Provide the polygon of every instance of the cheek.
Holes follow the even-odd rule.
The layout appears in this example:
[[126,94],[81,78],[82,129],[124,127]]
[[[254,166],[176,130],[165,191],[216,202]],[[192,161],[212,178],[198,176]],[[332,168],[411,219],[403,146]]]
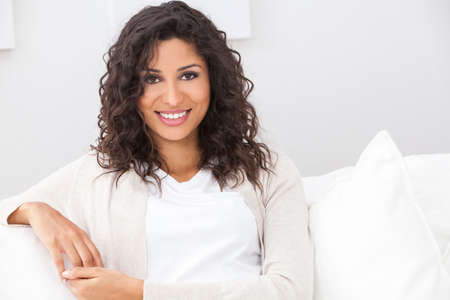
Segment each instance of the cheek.
[[137,104],[137,106],[140,112],[144,114],[145,116],[145,109],[146,111],[144,104],[144,100],[142,96],[138,99]]
[[144,93],[138,100],[137,103],[138,107],[145,113],[150,109],[151,109],[153,101],[151,97],[150,97],[148,93]]
[[204,82],[200,84],[193,90],[193,94],[192,98],[196,100],[199,104],[207,105],[209,104],[210,96],[210,89],[209,84],[208,82]]
[[142,113],[146,123],[150,122],[150,121],[152,118],[151,112],[152,113],[150,102],[143,96],[140,98],[139,98],[137,102],[137,106],[140,112]]

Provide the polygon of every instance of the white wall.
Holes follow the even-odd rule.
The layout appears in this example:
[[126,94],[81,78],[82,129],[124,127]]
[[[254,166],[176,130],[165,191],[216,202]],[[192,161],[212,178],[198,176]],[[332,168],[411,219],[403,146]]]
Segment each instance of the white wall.
[[[250,99],[257,109],[262,125],[268,131],[262,136],[277,148],[283,148],[296,162],[303,176],[319,175],[354,163],[371,138],[381,129],[389,130],[403,154],[450,152],[450,16],[450,2],[446,0],[391,0],[367,1],[345,0],[340,1],[250,0],[252,38],[247,40],[234,40],[229,43],[241,53],[246,74],[256,85]],[[0,51],[0,161],[3,171],[0,175],[0,199],[19,192],[86,152],[97,136],[97,117],[99,106],[98,81],[105,68],[101,57],[110,42],[108,30],[108,0],[86,1],[36,1],[14,0],[15,50]]]
[[37,1],[14,0],[15,50],[0,51],[0,163],[3,170],[0,175],[0,198],[20,192],[58,168],[89,150],[89,145],[95,138],[99,99],[97,92],[99,78],[104,70],[101,55],[106,51],[108,23],[106,1],[59,1],[53,0]]
[[343,0],[339,1],[327,0],[319,1],[305,0],[301,1],[279,1],[280,5],[273,5],[274,1],[252,1],[252,40],[234,43],[242,52],[248,76],[255,80],[255,91],[252,99],[258,107],[265,126],[294,159],[303,175],[318,175],[337,168],[355,163],[361,152],[378,130],[385,129],[389,131],[403,154],[450,152],[450,0],[381,0],[375,1]]

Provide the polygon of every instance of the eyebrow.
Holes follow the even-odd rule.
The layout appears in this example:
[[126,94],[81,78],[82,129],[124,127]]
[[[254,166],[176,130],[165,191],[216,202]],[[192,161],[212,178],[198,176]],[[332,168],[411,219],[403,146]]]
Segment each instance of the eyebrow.
[[[197,66],[201,68],[202,67],[198,64],[192,64],[188,65],[178,68],[177,71],[181,71],[194,66]],[[161,72],[160,70],[151,68],[146,69],[151,72],[157,72],[157,73]]]

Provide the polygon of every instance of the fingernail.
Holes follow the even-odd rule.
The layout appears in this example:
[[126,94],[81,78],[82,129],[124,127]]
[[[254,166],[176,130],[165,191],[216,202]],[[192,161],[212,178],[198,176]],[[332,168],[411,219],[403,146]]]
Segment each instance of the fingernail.
[[69,270],[68,272],[67,270],[63,272],[62,275],[65,276],[69,276]]

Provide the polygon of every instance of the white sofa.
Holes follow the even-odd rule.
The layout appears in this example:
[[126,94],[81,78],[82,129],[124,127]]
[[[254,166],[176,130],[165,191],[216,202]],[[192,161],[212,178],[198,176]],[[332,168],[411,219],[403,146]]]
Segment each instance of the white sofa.
[[309,207],[309,225],[315,250],[315,300],[330,300],[369,299],[450,300],[450,153],[413,155],[403,157],[388,132],[384,130],[378,133],[364,150],[355,165],[342,168],[321,176],[303,178],[306,197]]
[[[314,300],[404,300],[450,300],[450,154],[429,154],[402,156],[388,132],[382,129],[364,150],[354,166],[348,166],[322,175],[302,178],[310,214],[310,232],[315,251],[315,283]],[[29,227],[16,227],[12,229],[0,225],[0,266],[0,299],[76,299],[59,279],[51,257]],[[70,266],[66,257],[66,267]]]

